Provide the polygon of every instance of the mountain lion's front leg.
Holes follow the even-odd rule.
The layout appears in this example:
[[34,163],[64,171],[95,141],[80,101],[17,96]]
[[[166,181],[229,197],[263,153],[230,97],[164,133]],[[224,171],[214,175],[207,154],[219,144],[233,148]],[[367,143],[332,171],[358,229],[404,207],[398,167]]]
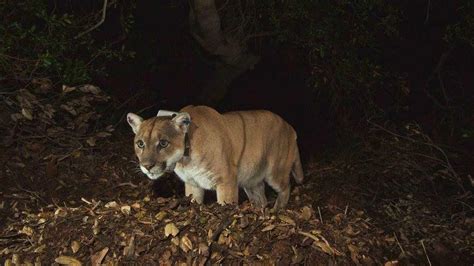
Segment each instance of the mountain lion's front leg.
[[216,187],[217,198],[217,202],[222,205],[227,204],[238,204],[238,186],[236,180],[231,180],[233,181],[228,181],[224,183],[218,184]]
[[192,199],[193,200],[200,204],[204,203],[203,202],[204,196],[204,189],[193,186],[189,184],[185,183],[185,196],[187,196],[187,197],[191,195]]

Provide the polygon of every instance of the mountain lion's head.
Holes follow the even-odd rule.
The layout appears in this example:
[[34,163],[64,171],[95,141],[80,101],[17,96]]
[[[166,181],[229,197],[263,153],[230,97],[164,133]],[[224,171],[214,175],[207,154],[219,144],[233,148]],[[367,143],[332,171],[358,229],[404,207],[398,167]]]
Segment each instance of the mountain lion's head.
[[145,120],[141,117],[130,112],[127,116],[127,121],[135,134],[134,141],[135,153],[139,160],[140,169],[152,180],[158,179],[166,172],[172,172],[177,162],[183,157],[185,149],[185,135],[191,121],[189,114],[185,112],[181,112],[173,117],[155,117]]

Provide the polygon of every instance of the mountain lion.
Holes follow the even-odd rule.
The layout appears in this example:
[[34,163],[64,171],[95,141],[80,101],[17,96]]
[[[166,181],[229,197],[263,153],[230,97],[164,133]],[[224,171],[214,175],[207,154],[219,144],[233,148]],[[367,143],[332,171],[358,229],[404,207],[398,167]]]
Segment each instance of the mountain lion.
[[230,112],[222,114],[209,107],[203,106],[187,106],[171,116],[158,116],[145,120],[136,114],[128,113],[127,120],[135,134],[134,142],[135,152],[139,160],[141,170],[152,180],[157,179],[166,172],[174,172],[185,184],[185,195],[190,196],[199,203],[203,202],[204,190],[216,190],[218,203],[223,204],[227,203],[234,204],[238,203],[238,196],[239,186],[243,188],[253,205],[265,207],[267,203],[264,181],[274,189],[279,194],[272,210],[277,210],[286,206],[290,193],[290,172],[298,183],[303,182],[303,172],[297,142],[297,136],[295,130],[278,115],[264,110]]

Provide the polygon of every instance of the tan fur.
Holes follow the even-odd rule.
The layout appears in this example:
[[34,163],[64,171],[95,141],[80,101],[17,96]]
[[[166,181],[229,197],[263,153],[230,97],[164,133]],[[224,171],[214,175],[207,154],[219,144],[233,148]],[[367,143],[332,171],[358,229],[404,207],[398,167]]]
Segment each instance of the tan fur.
[[[217,201],[221,204],[238,202],[238,187],[242,187],[253,204],[264,207],[267,203],[264,187],[264,181],[279,193],[273,209],[275,210],[285,207],[288,201],[290,190],[290,183],[289,178],[290,172],[298,183],[303,182],[303,174],[296,140],[297,136],[294,129],[279,116],[268,111],[261,110],[232,112],[221,114],[209,107],[203,106],[186,106],[175,118],[157,117],[151,118],[142,122],[141,118],[133,114],[128,114],[128,120],[136,133],[135,142],[142,140],[145,144],[145,148],[141,149],[135,144],[135,150],[143,171],[152,179],[156,179],[167,171],[174,171],[185,183],[185,194],[202,203],[205,189],[217,190]],[[184,137],[186,131],[189,135],[190,145],[190,157],[183,157],[185,144]],[[169,141],[169,146],[160,150],[155,147],[161,138]],[[156,165],[148,172],[144,166]],[[185,122],[188,117],[192,121],[188,127]]]

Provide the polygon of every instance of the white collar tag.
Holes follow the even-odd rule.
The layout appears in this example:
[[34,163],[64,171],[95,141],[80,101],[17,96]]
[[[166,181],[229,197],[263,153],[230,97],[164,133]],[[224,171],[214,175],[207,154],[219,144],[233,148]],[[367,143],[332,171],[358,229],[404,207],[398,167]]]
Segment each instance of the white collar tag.
[[179,113],[177,112],[165,110],[159,110],[157,114],[157,117],[167,116],[171,116],[173,117],[177,115]]

